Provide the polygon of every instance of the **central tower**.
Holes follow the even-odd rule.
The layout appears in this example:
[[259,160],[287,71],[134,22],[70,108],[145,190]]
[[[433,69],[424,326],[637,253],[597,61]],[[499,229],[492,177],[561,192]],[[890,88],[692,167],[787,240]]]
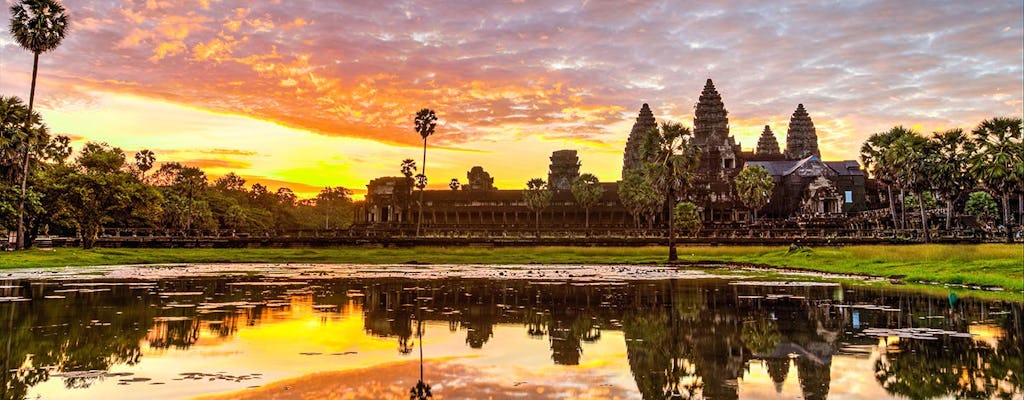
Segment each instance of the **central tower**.
[[708,79],[704,88],[695,107],[694,124],[694,142],[699,145],[710,145],[714,146],[721,145],[729,135],[728,114],[721,96],[717,91],[711,79]]

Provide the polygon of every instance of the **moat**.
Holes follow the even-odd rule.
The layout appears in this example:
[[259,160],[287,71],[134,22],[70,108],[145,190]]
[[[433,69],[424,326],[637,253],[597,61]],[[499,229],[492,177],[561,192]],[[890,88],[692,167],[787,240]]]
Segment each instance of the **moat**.
[[3,399],[236,398],[407,398],[420,377],[421,350],[423,378],[436,398],[610,398],[633,399],[694,398],[851,398],[1021,398],[1023,385],[1024,339],[1021,303],[983,300],[938,289],[924,293],[891,286],[874,287],[799,275],[768,277],[714,270],[691,271],[645,266],[566,267],[562,266],[477,267],[465,266],[355,266],[209,265],[205,266],[117,267],[13,272],[0,279],[0,346]]

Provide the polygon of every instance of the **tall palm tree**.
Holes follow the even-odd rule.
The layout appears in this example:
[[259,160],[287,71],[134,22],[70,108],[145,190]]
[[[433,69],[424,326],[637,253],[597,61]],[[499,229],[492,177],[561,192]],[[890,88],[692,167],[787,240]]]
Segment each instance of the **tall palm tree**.
[[589,230],[589,209],[598,204],[604,192],[597,177],[590,173],[584,173],[575,178],[572,183],[571,191],[578,205],[585,209],[585,227]]
[[929,225],[924,207],[924,193],[931,189],[932,173],[935,157],[934,143],[912,131],[908,131],[907,134],[901,135],[888,150],[889,157],[895,165],[896,176],[901,188],[901,194],[905,187],[910,190],[918,200],[923,236],[926,243],[930,241]]
[[426,162],[425,164],[427,139],[429,136],[433,135],[436,127],[437,118],[435,113],[432,109],[422,108],[416,115],[414,122],[414,130],[419,133],[423,140],[423,162],[421,165],[421,173],[417,178],[417,185],[420,191],[419,208],[418,213],[416,235],[420,236],[420,231],[422,216],[423,196],[423,192],[426,185]]
[[[32,52],[34,56],[32,77],[29,100],[28,115],[32,116],[39,56],[43,53],[56,49],[64,39],[68,25],[66,10],[57,0],[23,0],[11,6],[11,19],[10,32],[21,47]],[[23,151],[23,167],[21,179],[21,194],[19,202],[18,230],[16,248],[22,249],[25,243],[24,220],[30,144],[26,142]],[[28,133],[32,118],[26,118],[24,130]]]
[[897,228],[903,228],[897,217],[893,192],[893,186],[897,184],[897,172],[890,148],[897,139],[910,133],[910,130],[899,125],[887,131],[873,134],[863,144],[861,150],[861,159],[865,167],[873,177],[886,186],[888,195],[888,201],[892,218],[893,226]]
[[405,178],[407,191],[404,196],[405,200],[405,206],[402,215],[402,222],[404,223],[411,220],[412,213],[411,213],[410,208],[411,198],[415,184],[414,176],[417,169],[416,162],[412,159],[404,159],[401,164],[401,172]]
[[774,182],[772,177],[764,167],[760,166],[750,166],[742,170],[736,177],[735,184],[738,196],[743,203],[753,211],[753,221],[756,222],[757,218],[757,211],[767,205],[774,189]]
[[690,141],[692,134],[690,129],[678,123],[670,123],[664,122],[657,128],[653,129],[645,136],[641,151],[641,158],[649,161],[645,164],[644,171],[646,176],[658,193],[662,195],[663,201],[659,201],[659,206],[665,206],[669,231],[669,261],[674,261],[678,259],[675,240],[674,217],[674,211],[677,199],[688,190],[692,183],[695,173],[700,161],[699,148]]
[[523,192],[524,202],[528,208],[535,213],[536,221],[535,227],[537,236],[540,237],[539,226],[540,215],[542,211],[551,205],[553,192],[542,178],[532,178],[527,183],[527,190]]
[[1020,190],[1021,170],[1024,163],[1024,144],[1022,144],[1022,119],[997,117],[983,121],[972,133],[974,142],[977,147],[977,151],[971,163],[971,172],[992,195],[1000,198],[1003,216],[1003,225],[1006,231],[1008,241],[1012,241],[1012,231],[1010,227],[1009,210],[1009,196],[1016,191]]
[[930,140],[935,144],[935,161],[931,172],[934,178],[933,187],[946,203],[946,229],[951,231],[957,205],[966,200],[967,196],[975,186],[976,182],[970,172],[970,161],[975,151],[973,142],[969,140],[967,134],[961,129],[957,128],[941,132],[935,132]]
[[140,172],[141,173],[140,180],[145,181],[145,174],[148,170],[152,168],[155,161],[155,154],[152,150],[144,149],[135,154],[136,165]]

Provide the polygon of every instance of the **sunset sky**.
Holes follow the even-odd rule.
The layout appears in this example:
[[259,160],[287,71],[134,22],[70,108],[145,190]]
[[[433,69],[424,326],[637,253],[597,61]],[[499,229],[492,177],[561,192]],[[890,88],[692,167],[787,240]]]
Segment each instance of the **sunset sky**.
[[[421,107],[436,109],[441,122],[428,143],[427,172],[433,187],[445,187],[453,176],[465,183],[467,170],[479,164],[491,173],[498,188],[521,188],[530,177],[545,177],[552,150],[577,149],[585,170],[608,182],[619,179],[624,143],[641,104],[649,102],[657,118],[692,124],[692,110],[706,79],[712,77],[728,108],[732,133],[749,150],[767,123],[783,142],[789,118],[798,103],[804,103],[814,121],[825,159],[856,159],[861,141],[872,133],[900,124],[924,131],[973,126],[991,116],[1021,115],[1024,86],[1024,7],[1020,0],[975,2],[845,1],[828,4],[743,2],[575,1],[278,1],[156,0],[93,1],[66,0],[72,27],[62,46],[41,56],[37,104],[52,132],[72,137],[77,148],[87,141],[104,141],[131,153],[148,147],[160,161],[177,161],[203,168],[213,178],[231,171],[274,188],[284,185],[307,197],[325,186],[345,186],[361,197],[370,178],[397,174],[402,158],[421,159],[421,139],[413,130],[413,116]],[[28,98],[32,54],[19,48],[7,33],[9,13],[4,9],[0,51],[0,94]]]

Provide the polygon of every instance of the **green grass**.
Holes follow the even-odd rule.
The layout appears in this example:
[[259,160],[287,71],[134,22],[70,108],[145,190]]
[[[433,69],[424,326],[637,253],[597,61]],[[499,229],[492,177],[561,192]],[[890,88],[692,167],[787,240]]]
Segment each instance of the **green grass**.
[[[337,248],[268,249],[57,249],[50,251],[33,250],[0,254],[0,269],[128,264],[203,263],[325,263],[392,264],[411,262],[465,264],[633,264],[660,263],[666,260],[667,250],[663,247],[424,247],[410,248],[343,247]],[[703,262],[746,263],[803,270],[888,277],[900,277],[909,282],[933,282],[1002,287],[1011,291],[1024,291],[1024,246],[1000,244],[962,245],[875,245],[810,248],[791,253],[784,246],[684,246],[679,248],[680,260],[686,262]]]

